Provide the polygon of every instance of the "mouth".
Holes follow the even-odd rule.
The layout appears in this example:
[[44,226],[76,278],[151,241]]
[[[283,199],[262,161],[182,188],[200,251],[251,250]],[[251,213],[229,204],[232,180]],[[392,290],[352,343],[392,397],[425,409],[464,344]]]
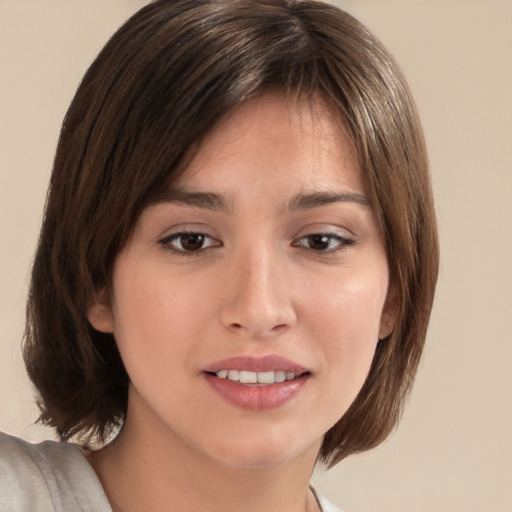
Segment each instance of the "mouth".
[[278,383],[282,383],[288,381],[292,381],[304,375],[308,375],[309,371],[305,371],[298,374],[294,372],[285,370],[267,371],[261,371],[261,372],[233,369],[224,369],[216,372],[207,372],[207,373],[220,379],[227,379],[233,382],[250,385],[266,386]]
[[274,355],[259,357],[243,356],[226,359],[215,363],[203,369],[203,374],[212,390],[226,402],[235,407],[252,411],[259,411],[276,409],[293,400],[307,384],[311,371],[288,359]]

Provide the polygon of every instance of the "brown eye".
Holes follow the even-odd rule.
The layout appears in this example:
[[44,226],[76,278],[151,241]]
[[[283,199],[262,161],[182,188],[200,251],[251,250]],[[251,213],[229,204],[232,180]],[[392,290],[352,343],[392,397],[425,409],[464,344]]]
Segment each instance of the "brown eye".
[[205,235],[198,233],[184,233],[179,236],[178,240],[176,240],[179,244],[181,249],[188,251],[195,251],[200,249],[203,247],[205,240]]
[[328,249],[331,243],[331,237],[327,235],[310,235],[306,238],[308,247],[314,250],[322,251]]
[[159,243],[174,252],[183,254],[197,252],[218,244],[211,236],[198,232],[179,232],[181,233],[176,233],[159,240]]
[[325,233],[320,233],[316,234],[310,234],[299,239],[294,245],[306,248],[316,252],[333,252],[337,250],[353,244],[355,240],[335,234]]

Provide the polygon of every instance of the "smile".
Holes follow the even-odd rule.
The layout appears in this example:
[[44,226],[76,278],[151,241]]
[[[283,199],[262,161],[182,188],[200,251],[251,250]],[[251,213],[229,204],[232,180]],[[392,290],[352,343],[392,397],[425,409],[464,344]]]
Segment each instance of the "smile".
[[312,376],[312,371],[289,359],[276,355],[267,355],[262,357],[240,356],[224,359],[208,365],[202,369],[202,373],[211,390],[226,403],[237,408],[252,411],[263,411],[277,409],[297,398],[305,387]]
[[257,372],[244,370],[229,370],[226,369],[215,372],[216,377],[223,379],[229,379],[230,381],[239,382],[243,384],[262,385],[270,385],[276,383],[281,383],[286,381],[290,381],[296,378],[296,373],[294,372],[282,370]]

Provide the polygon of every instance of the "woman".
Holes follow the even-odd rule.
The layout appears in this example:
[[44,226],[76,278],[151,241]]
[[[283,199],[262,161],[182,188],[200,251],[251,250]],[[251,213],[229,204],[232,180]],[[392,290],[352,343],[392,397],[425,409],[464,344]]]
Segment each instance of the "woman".
[[84,77],[64,121],[51,180],[43,226],[32,274],[24,352],[28,372],[37,390],[42,422],[53,427],[64,442],[36,446],[2,435],[1,504],[5,510],[167,510],[328,511],[337,510],[308,485],[317,459],[330,467],[348,455],[377,446],[396,425],[422,351],[437,275],[437,240],[426,153],[419,121],[404,79],[390,55],[362,25],[341,10],[316,1],[256,0],[159,0],[142,9],[112,37]]

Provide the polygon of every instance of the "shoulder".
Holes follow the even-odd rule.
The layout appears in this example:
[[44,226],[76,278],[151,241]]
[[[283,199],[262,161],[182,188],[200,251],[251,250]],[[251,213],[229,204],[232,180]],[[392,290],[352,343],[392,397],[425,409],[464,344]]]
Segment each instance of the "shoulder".
[[0,433],[0,512],[14,511],[18,512],[39,510],[58,511],[70,511],[88,509],[100,512],[111,512],[110,508],[94,472],[77,447],[68,443],[48,441],[38,444],[32,444],[15,437]]

